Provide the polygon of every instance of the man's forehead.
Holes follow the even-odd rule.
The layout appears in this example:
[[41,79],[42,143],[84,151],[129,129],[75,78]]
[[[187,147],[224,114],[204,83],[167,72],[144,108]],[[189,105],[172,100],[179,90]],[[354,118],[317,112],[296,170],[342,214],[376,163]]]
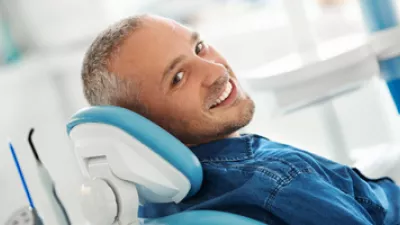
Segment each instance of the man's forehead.
[[182,32],[190,34],[193,31],[188,27],[183,25],[172,19],[151,15],[153,16],[144,17],[143,22],[144,27],[156,29],[164,28],[173,32]]
[[112,69],[122,75],[133,70],[140,73],[147,74],[159,74],[161,75],[168,63],[180,54],[182,54],[182,46],[190,44],[190,40],[192,36],[192,31],[173,20],[154,16],[143,18],[141,27],[130,35],[121,47],[119,51],[119,56],[113,62]]

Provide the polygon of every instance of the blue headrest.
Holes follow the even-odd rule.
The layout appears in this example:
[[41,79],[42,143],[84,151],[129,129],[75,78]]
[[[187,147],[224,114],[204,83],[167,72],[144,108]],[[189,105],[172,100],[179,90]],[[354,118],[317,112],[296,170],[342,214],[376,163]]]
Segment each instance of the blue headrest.
[[191,183],[191,188],[187,197],[193,196],[200,188],[203,178],[203,174],[201,165],[196,156],[182,143],[169,133],[151,121],[127,109],[113,106],[94,106],[81,110],[75,114],[67,125],[68,135],[74,127],[80,124],[89,123],[99,123],[111,125],[121,129],[132,136],[143,144],[166,160],[185,175]]

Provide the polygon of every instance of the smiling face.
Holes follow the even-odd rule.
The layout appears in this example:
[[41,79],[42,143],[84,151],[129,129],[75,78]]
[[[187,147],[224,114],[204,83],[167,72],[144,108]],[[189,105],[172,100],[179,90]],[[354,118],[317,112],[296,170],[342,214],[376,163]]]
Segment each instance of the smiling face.
[[254,110],[254,103],[242,89],[227,62],[214,48],[201,40],[198,34],[173,21],[162,18],[146,16],[143,20],[141,28],[131,34],[123,43],[118,51],[118,55],[110,64],[110,70],[125,80],[133,79],[140,88],[139,100],[146,108],[146,117],[162,127],[186,144],[198,144],[236,135],[238,130],[248,124],[252,118]]

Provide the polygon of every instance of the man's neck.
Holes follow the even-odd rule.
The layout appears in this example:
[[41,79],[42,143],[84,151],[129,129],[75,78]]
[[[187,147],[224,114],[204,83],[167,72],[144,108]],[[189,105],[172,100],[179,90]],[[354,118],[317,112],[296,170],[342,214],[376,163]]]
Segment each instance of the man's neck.
[[230,134],[223,138],[223,139],[230,138],[240,137],[240,133],[237,131],[235,132]]
[[214,141],[230,138],[240,137],[240,133],[237,131],[234,132],[228,135],[215,139],[206,141],[201,143],[195,144],[184,144],[188,147],[191,147],[207,143],[213,141]]

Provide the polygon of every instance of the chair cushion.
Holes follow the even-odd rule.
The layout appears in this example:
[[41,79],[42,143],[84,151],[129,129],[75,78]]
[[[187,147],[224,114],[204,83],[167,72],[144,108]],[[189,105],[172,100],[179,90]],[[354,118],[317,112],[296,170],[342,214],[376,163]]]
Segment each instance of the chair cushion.
[[154,123],[140,115],[124,108],[112,106],[96,106],[83,109],[75,114],[67,125],[68,135],[74,127],[81,124],[90,123],[100,123],[114,126],[119,128],[126,132],[163,158],[186,176],[192,185],[187,197],[193,196],[200,188],[203,178],[203,174],[201,165],[196,156],[181,142],[169,133]]

